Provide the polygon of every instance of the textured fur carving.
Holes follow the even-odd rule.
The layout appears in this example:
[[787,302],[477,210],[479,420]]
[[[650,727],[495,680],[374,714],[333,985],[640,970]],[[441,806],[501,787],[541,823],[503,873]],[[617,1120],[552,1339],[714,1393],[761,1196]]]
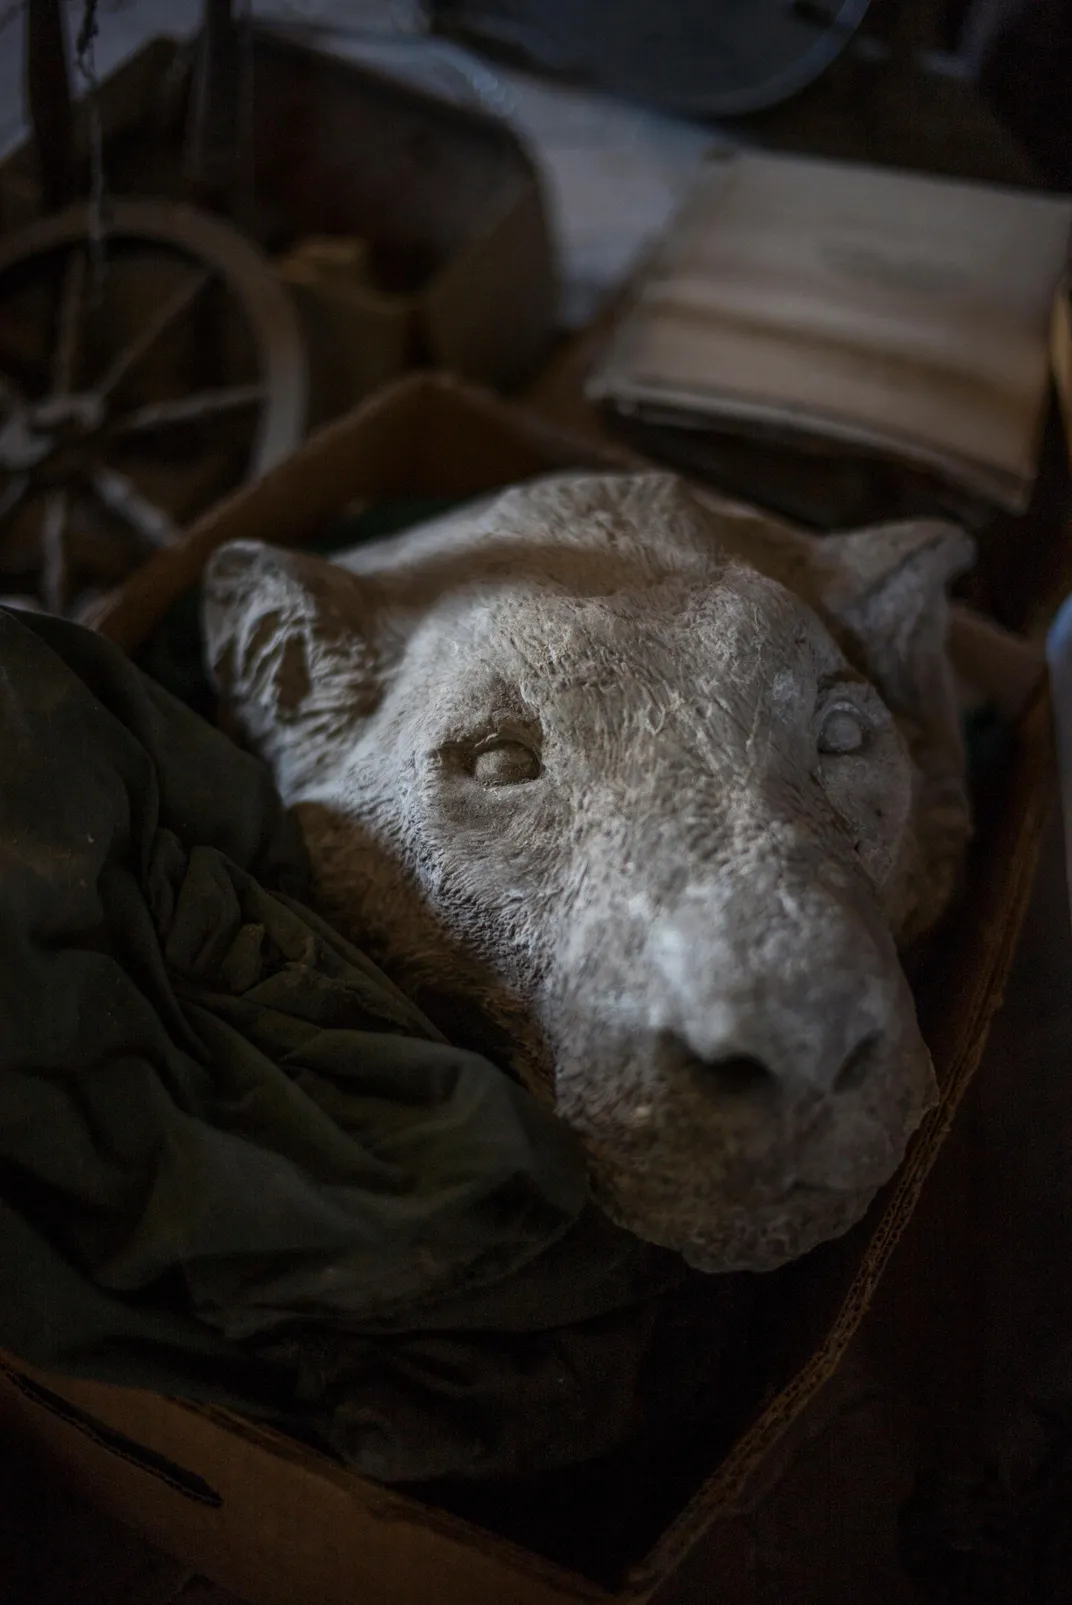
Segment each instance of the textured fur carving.
[[947,581],[972,559],[969,538],[945,523],[893,524],[818,541],[752,513],[708,504],[671,474],[558,476],[517,488],[431,526],[356,550],[342,566],[245,541],[221,549],[207,571],[205,617],[211,660],[231,712],[267,760],[304,826],[322,902],[448,1030],[497,1057],[556,1107],[586,1142],[595,1194],[618,1222],[710,1271],[771,1268],[850,1226],[895,1167],[935,1088],[895,945],[930,927],[949,899],[969,827],[963,756],[945,647]]

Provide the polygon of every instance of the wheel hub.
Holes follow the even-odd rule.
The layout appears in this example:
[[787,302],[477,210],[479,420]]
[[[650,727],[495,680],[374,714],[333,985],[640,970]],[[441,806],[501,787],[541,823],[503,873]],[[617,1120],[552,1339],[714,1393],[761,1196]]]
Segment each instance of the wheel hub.
[[63,449],[99,431],[104,421],[103,409],[96,397],[89,393],[47,399],[37,404],[16,406],[0,426],[0,469],[12,474],[23,474],[38,468]]
[[24,473],[40,464],[52,452],[53,444],[51,435],[37,432],[29,411],[20,409],[12,412],[0,427],[0,467],[11,474]]

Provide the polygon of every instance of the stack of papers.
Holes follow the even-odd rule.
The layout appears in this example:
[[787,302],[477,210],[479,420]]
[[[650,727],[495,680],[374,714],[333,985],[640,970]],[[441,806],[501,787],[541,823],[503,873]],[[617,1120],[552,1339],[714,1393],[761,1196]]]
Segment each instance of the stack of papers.
[[1053,307],[1068,265],[1072,199],[818,160],[740,153],[713,162],[639,284],[635,300],[588,386],[590,397],[639,420],[853,449],[927,470],[991,503],[1020,512],[1029,500],[1049,396],[1049,343]]

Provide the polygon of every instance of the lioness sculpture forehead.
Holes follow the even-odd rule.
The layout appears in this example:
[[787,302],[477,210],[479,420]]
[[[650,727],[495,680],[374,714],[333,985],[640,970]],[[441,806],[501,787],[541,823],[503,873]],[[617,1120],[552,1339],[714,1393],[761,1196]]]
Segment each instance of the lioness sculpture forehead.
[[615,1221],[708,1271],[773,1268],[853,1224],[898,1163],[936,1088],[896,946],[930,927],[949,899],[969,827],[963,754],[944,647],[947,582],[973,555],[964,532],[938,521],[888,525],[819,540],[746,510],[710,504],[671,474],[558,476],[518,487],[432,526],[357,549],[342,565],[245,541],[221,548],[207,570],[204,609],[209,655],[223,696],[251,742],[267,759],[306,833],[321,904],[447,1029],[491,1053],[553,1105],[586,1144],[594,1194]]

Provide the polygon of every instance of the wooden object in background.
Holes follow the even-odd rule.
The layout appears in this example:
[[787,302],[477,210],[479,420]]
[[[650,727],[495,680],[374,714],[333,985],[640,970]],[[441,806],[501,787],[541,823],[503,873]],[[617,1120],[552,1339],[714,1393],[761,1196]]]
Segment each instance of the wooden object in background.
[[35,139],[43,203],[46,210],[58,209],[74,199],[75,171],[73,121],[65,25],[60,0],[28,0],[26,24],[26,86],[27,102]]

